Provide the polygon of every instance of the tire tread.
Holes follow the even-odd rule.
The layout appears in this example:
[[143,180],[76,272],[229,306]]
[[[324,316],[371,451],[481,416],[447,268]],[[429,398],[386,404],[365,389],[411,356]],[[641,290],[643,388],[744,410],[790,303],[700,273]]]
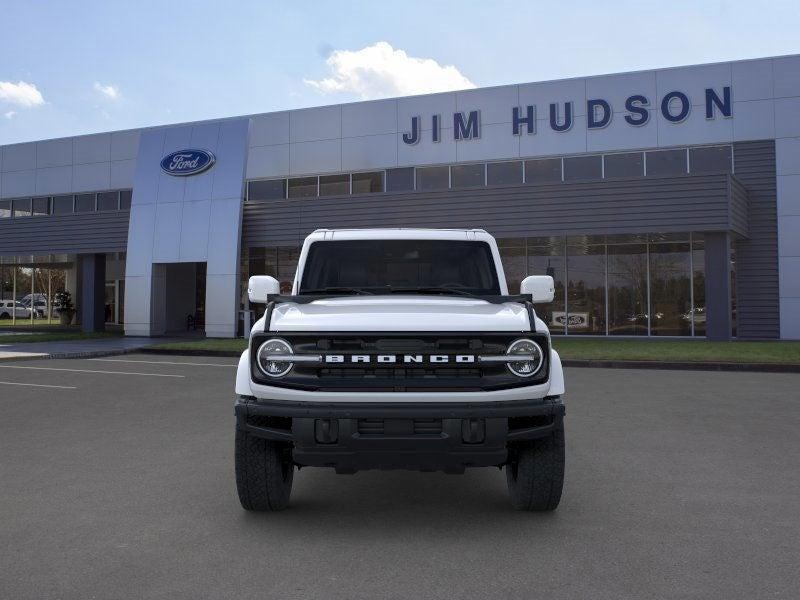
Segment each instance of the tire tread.
[[237,491],[242,507],[247,510],[256,511],[267,511],[282,510],[288,506],[293,479],[293,466],[285,479],[283,473],[283,463],[285,459],[282,454],[283,450],[280,444],[257,437],[237,428],[235,458]]

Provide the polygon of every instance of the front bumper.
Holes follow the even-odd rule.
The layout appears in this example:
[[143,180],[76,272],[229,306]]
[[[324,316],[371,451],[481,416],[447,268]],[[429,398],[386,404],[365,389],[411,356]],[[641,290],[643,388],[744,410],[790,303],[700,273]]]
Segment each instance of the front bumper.
[[303,466],[327,466],[346,473],[367,469],[405,469],[429,471],[463,472],[466,467],[499,466],[507,461],[509,444],[544,437],[562,424],[566,408],[558,397],[504,402],[444,402],[440,403],[380,402],[291,402],[240,397],[234,405],[238,428],[258,437],[290,444],[295,464]]

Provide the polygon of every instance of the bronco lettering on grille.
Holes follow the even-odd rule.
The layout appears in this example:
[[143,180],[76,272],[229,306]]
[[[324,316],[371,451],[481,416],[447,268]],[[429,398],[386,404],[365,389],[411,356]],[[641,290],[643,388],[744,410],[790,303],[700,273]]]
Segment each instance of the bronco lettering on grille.
[[476,359],[475,355],[451,355],[441,354],[431,355],[409,354],[402,355],[390,354],[373,355],[355,354],[351,355],[333,354],[324,355],[324,362],[328,364],[356,363],[367,364],[377,363],[386,364],[395,364],[399,363],[406,364],[422,363],[427,362],[441,364],[453,362],[458,363],[475,363]]

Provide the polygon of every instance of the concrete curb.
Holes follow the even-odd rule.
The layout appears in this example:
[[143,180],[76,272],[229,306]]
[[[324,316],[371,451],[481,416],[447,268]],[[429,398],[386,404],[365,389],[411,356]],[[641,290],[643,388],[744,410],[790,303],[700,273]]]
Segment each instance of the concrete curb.
[[136,353],[141,351],[141,348],[130,348],[126,349],[108,350],[103,350],[79,352],[68,352],[54,353],[42,358],[53,359],[63,359],[86,358],[95,358]]
[[104,350],[77,352],[44,353],[0,358],[0,363],[33,360],[65,359],[88,358],[96,358],[142,352],[142,348],[129,348],[127,349]]
[[140,348],[135,351],[138,353],[164,355],[183,356],[196,356],[219,357],[233,357],[237,358],[241,356],[241,352],[221,350],[210,350],[190,349],[176,350],[157,348],[149,348]]

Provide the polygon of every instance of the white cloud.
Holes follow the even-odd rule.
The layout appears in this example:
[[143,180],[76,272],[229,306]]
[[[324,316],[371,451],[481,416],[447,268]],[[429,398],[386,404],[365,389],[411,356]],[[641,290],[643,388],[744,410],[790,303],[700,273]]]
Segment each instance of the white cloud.
[[94,82],[93,89],[109,100],[117,100],[121,98],[121,94],[119,88],[111,84],[104,85],[99,82]]
[[319,80],[303,79],[306,84],[325,94],[341,92],[351,92],[363,99],[367,99],[448,91],[477,87],[453,65],[441,65],[434,59],[410,57],[404,50],[395,49],[387,42],[381,41],[357,51],[343,50],[334,50],[325,62],[331,70],[330,76]]
[[10,120],[11,119],[17,114],[16,111],[12,111],[14,110],[6,112],[5,111],[4,116],[5,118]]
[[42,95],[36,87],[36,85],[22,81],[15,83],[8,81],[0,81],[0,100],[5,102],[23,107],[31,107],[44,104],[44,100]]

